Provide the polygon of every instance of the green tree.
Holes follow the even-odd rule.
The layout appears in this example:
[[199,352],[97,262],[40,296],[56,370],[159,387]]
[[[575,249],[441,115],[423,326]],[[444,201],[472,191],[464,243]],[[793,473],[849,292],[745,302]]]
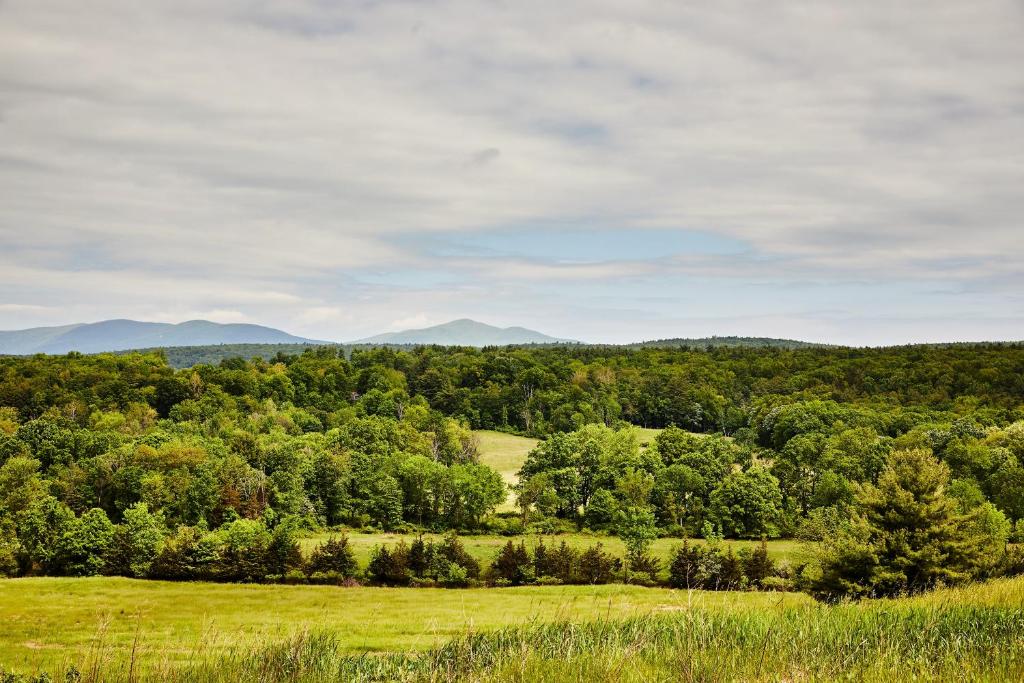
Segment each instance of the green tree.
[[655,517],[649,507],[641,507],[633,506],[622,509],[617,515],[614,526],[615,533],[623,542],[627,550],[627,558],[631,569],[642,564],[646,565],[650,546],[657,537],[657,530]]
[[712,523],[720,527],[725,536],[745,538],[777,535],[779,519],[782,512],[782,496],[777,479],[761,466],[755,466],[745,471],[730,473],[711,494],[709,516]]
[[842,526],[837,534],[818,546],[819,575],[814,581],[813,592],[825,600],[873,595],[895,595],[926,590],[940,583],[959,583],[975,575],[984,564],[984,555],[991,541],[980,535],[976,515],[958,513],[955,500],[945,493],[950,479],[948,467],[923,448],[892,451],[876,485],[867,484],[861,487],[856,499],[857,513]]
[[326,574],[332,572],[346,578],[355,576],[358,568],[354,553],[350,545],[348,537],[343,535],[339,537],[332,537],[314,549],[310,557],[307,569],[309,574],[322,573]]
[[523,542],[516,545],[510,540],[502,548],[494,559],[491,568],[494,579],[506,582],[511,585],[521,585],[532,581],[534,577],[531,557]]
[[148,575],[152,562],[158,555],[164,536],[164,525],[161,516],[150,513],[146,503],[138,503],[125,510],[123,522],[117,526],[110,542],[105,571],[112,574],[133,577],[144,577]]
[[57,537],[49,569],[51,573],[70,576],[89,576],[98,574],[105,568],[104,556],[114,536],[114,527],[104,511],[96,507],[85,512],[79,518],[70,520]]

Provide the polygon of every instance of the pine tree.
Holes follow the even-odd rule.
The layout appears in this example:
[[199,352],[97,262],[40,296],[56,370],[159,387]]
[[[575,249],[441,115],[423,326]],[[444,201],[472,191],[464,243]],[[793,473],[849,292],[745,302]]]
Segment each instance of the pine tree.
[[532,580],[533,572],[531,557],[523,542],[516,546],[510,539],[498,554],[492,565],[492,573],[496,579],[507,581],[510,585],[521,585]]
[[721,568],[719,578],[719,585],[722,590],[736,590],[742,585],[744,574],[740,559],[735,555],[731,543],[727,549],[726,554],[722,557]]
[[697,548],[691,548],[688,541],[684,541],[683,545],[677,548],[672,557],[669,568],[669,583],[673,588],[690,589],[699,587],[698,573],[699,563],[699,552]]
[[761,542],[757,546],[750,555],[744,558],[743,567],[743,572],[752,585],[760,586],[763,580],[774,574],[775,570],[775,564],[769,555],[766,540],[762,538]]
[[922,591],[943,583],[957,583],[971,578],[984,563],[985,540],[972,533],[973,519],[972,514],[960,514],[953,499],[945,494],[949,479],[949,468],[924,448],[892,452],[876,485],[867,484],[860,488],[856,500],[858,512],[835,537],[826,539],[819,548],[820,577],[814,582],[813,590],[818,597],[829,600],[870,595],[889,596]]
[[422,578],[425,574],[429,566],[429,559],[427,553],[427,548],[421,534],[411,544],[409,550],[408,568],[412,575],[418,578]]
[[332,537],[315,549],[311,555],[308,565],[308,574],[335,572],[341,576],[346,578],[354,576],[357,570],[357,564],[347,536]]

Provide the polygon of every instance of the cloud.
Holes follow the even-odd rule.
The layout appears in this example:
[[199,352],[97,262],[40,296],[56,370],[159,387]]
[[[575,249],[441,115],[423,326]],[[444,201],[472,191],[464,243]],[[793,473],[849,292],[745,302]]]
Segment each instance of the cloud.
[[[923,310],[943,310],[949,320],[970,320],[978,334],[1004,334],[1024,319],[1021,224],[1024,213],[1024,11],[1012,0],[879,3],[517,2],[198,2],[11,0],[0,5],[0,285],[5,300],[38,303],[40,310],[0,308],[0,326],[221,310],[316,337],[353,338],[420,314],[432,321],[498,312],[507,324],[547,325],[560,336],[670,336],[687,325],[678,310],[699,291],[714,309],[739,311],[752,300],[776,315],[813,315],[819,305],[807,282],[879,339],[902,330],[873,316],[873,304],[849,291],[863,282],[911,321]],[[698,232],[743,248],[718,254],[675,237]],[[424,246],[459,234],[491,251],[444,251]],[[636,322],[624,332],[609,315]],[[614,289],[614,303],[602,303],[603,289]],[[653,303],[652,291],[677,305]]]

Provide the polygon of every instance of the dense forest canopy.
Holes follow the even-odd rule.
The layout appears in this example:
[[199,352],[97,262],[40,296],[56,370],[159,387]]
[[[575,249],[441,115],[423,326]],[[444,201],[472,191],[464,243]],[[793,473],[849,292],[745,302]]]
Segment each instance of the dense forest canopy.
[[[161,353],[43,356],[0,359],[0,528],[6,572],[93,573],[98,570],[95,547],[107,548],[107,568],[134,576],[149,572],[165,537],[209,538],[223,557],[233,545],[255,543],[270,553],[279,532],[344,524],[376,528],[487,529],[511,533],[582,528],[616,533],[642,556],[645,539],[652,535],[837,538],[843,520],[869,514],[874,487],[918,486],[891,482],[907,458],[938,470],[917,497],[939,496],[949,517],[935,521],[961,530],[969,518],[1005,541],[1024,509],[1024,345],[875,348],[639,348],[605,347],[409,348],[317,348],[267,359],[231,358],[176,371]],[[507,491],[499,473],[479,462],[472,429],[499,429],[543,438],[519,472],[518,515],[494,516]],[[630,425],[666,428],[644,445]],[[871,549],[884,530],[860,538]],[[287,550],[279,550],[277,567],[286,568]]]

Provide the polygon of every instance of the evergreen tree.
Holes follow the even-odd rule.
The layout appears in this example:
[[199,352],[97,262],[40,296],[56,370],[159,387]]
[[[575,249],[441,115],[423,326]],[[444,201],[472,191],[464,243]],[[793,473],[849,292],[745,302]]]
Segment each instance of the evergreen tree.
[[579,582],[586,584],[604,584],[612,581],[616,572],[621,568],[621,561],[604,551],[602,545],[599,543],[589,547],[579,555]]
[[763,580],[774,574],[775,570],[775,564],[769,555],[766,541],[762,539],[752,552],[744,555],[742,564],[744,573],[752,585],[760,586]]
[[689,541],[684,541],[682,545],[676,549],[672,556],[669,567],[669,583],[673,588],[690,589],[699,588],[699,582],[698,575],[700,554],[698,548],[690,546]]
[[731,545],[728,545],[726,554],[722,557],[721,568],[719,578],[719,585],[722,590],[737,590],[743,584],[744,573],[742,564],[740,560],[735,554]]
[[520,585],[530,582],[534,578],[531,557],[523,542],[516,545],[510,539],[498,554],[492,564],[492,575],[496,579],[505,581],[512,585]]
[[375,583],[392,586],[406,585],[409,581],[408,560],[408,547],[402,541],[391,551],[385,546],[379,546],[375,548],[368,566],[368,574]]
[[336,573],[344,578],[353,577],[358,569],[355,557],[347,536],[330,538],[313,551],[308,562],[307,569],[309,574],[322,573]]
[[838,533],[820,545],[818,561],[820,572],[813,585],[814,594],[826,600],[871,595],[889,596],[926,590],[942,583],[958,583],[970,578],[984,563],[985,539],[979,537],[972,516],[958,513],[955,500],[945,494],[949,479],[949,469],[924,448],[892,451],[876,485],[867,484],[860,488],[856,501],[858,512]]

